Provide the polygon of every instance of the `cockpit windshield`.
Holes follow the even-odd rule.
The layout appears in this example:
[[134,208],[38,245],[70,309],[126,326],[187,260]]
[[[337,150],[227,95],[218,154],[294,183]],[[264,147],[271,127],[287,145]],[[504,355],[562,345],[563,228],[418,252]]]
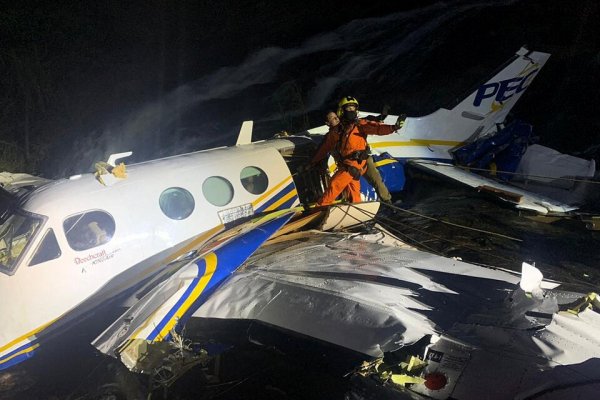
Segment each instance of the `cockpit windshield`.
[[4,219],[0,226],[0,271],[10,275],[14,274],[20,258],[24,251],[32,240],[40,227],[42,222],[41,218],[16,212]]

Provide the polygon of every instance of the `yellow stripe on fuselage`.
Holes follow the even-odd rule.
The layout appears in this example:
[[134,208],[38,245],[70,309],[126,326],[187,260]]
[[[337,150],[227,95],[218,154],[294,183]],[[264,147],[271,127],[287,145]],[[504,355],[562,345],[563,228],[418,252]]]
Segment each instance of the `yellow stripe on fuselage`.
[[37,334],[46,328],[53,323],[59,319],[57,318],[21,336],[11,341],[5,345],[1,347],[0,348],[0,352],[1,352],[11,347],[15,344],[20,342],[28,338]]
[[372,148],[397,147],[402,146],[429,146],[433,145],[454,147],[465,142],[460,141],[433,140],[416,139],[412,139],[408,141],[397,141],[381,142],[370,144],[371,149]]
[[254,208],[266,198],[272,194],[274,192],[280,188],[285,184],[292,180],[292,176],[289,176],[275,186],[270,190],[265,193],[253,202],[252,205]]
[[297,191],[298,190],[294,189],[270,206],[265,209],[265,211],[270,211],[278,208],[279,206],[295,196],[297,196]]
[[39,343],[36,343],[36,344],[21,351],[16,353],[9,357],[1,361],[0,360],[0,364],[3,364],[20,355],[28,353],[38,348],[39,347]]
[[398,161],[394,159],[384,159],[382,160],[377,162],[374,164],[378,167],[393,163],[397,163]]

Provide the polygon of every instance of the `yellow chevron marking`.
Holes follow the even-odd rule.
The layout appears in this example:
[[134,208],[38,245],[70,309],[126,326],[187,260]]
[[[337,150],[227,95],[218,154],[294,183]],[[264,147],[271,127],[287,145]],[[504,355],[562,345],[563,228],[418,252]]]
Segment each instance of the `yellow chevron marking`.
[[214,227],[194,239],[189,243],[177,251],[169,254],[169,255],[146,268],[138,275],[136,275],[133,283],[131,280],[123,283],[104,295],[109,298],[127,288],[133,284],[142,280],[148,276],[156,272],[159,268],[168,264],[182,255],[187,253],[194,249],[196,249],[208,239],[223,230],[224,226],[222,224]]
[[205,270],[203,275],[192,292],[175,313],[170,320],[160,332],[155,341],[161,340],[169,334],[179,319],[189,308],[192,304],[202,293],[211,279],[217,267],[217,257],[215,253],[210,253],[204,257],[205,261]]

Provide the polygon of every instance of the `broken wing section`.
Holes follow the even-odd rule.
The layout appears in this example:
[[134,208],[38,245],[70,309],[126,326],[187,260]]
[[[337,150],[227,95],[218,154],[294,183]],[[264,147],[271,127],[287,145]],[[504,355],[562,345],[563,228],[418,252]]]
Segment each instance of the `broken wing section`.
[[213,243],[213,248],[203,250],[202,254],[183,266],[176,272],[149,292],[133,306],[94,341],[93,345],[105,354],[118,357],[131,370],[137,372],[148,372],[162,362],[162,357],[169,352],[164,343],[176,339],[184,324],[196,309],[259,247],[285,224],[295,214],[295,210],[288,210],[267,215],[250,221],[224,235],[219,243]]
[[480,192],[486,193],[496,197],[503,201],[512,204],[518,209],[526,210],[545,215],[564,215],[576,210],[577,206],[570,205],[540,194],[537,194],[519,187],[508,184],[502,181],[470,172],[464,168],[447,163],[437,162],[429,160],[410,160],[410,164],[428,173],[431,173],[444,179],[450,181],[454,181],[459,183],[476,189]]

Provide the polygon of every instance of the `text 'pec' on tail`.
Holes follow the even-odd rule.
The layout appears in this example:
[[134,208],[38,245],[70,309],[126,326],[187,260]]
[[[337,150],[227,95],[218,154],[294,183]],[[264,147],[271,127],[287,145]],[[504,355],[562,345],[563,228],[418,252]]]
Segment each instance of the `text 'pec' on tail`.
[[478,86],[476,90],[451,110],[456,114],[460,113],[461,117],[480,121],[481,130],[482,134],[498,123],[502,123],[509,112],[519,99],[548,59],[550,54],[532,51],[522,47],[493,77],[486,82]]

